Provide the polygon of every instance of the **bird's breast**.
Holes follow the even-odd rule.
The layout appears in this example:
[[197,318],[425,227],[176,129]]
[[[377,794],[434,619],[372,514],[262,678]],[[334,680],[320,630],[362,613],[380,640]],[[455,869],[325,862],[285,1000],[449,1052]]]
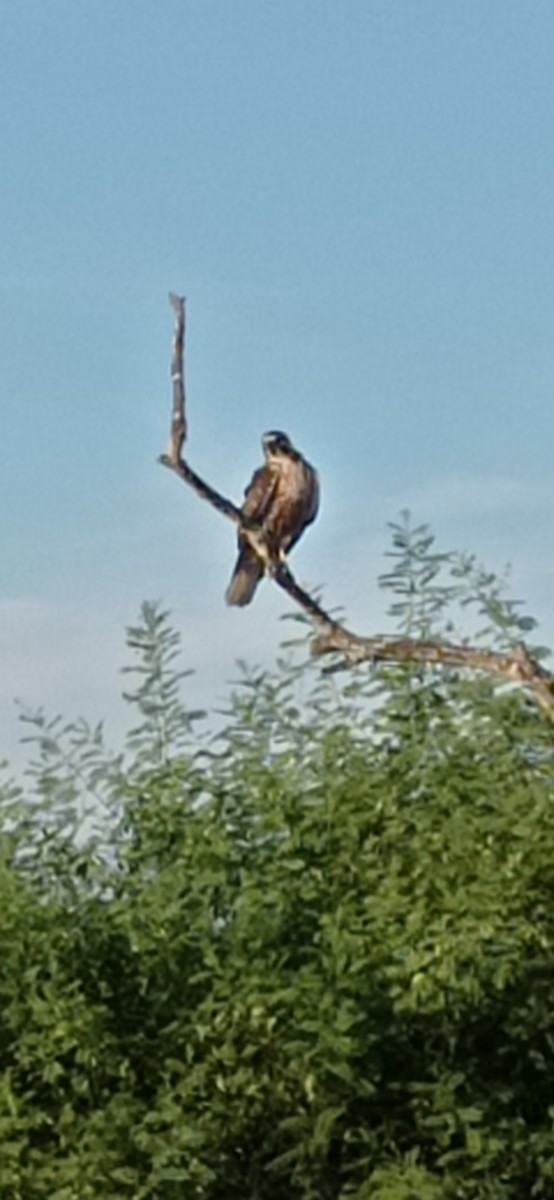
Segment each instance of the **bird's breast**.
[[279,463],[277,484],[273,501],[267,523],[267,529],[282,545],[285,551],[291,542],[296,541],[304,526],[314,519],[317,510],[318,496],[317,478],[314,471],[302,460],[283,458]]

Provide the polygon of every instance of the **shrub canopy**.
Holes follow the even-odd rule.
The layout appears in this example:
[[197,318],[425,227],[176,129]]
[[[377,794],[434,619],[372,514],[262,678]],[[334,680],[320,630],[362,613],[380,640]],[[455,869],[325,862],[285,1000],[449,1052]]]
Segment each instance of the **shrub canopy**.
[[[177,635],[158,606],[147,605],[127,637],[135,655],[127,698],[138,715],[121,755],[108,753],[101,730],[36,716],[28,724],[32,741],[29,784],[3,787],[0,850],[0,1193],[15,1200],[501,1200],[554,1196],[554,815],[551,729],[522,693],[456,671],[405,667],[337,674],[282,662],[272,671],[247,671],[231,697],[224,729],[202,735],[201,715],[185,707]],[[399,631],[438,637],[451,632],[463,608],[481,614],[471,639],[512,646],[532,624],[472,560],[436,553],[428,530],[393,527],[392,568],[385,577]]]

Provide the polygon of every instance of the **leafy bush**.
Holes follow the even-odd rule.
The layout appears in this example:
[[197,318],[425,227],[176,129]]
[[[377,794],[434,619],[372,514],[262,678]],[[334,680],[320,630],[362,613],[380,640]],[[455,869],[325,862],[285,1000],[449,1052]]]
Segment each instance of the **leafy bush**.
[[[5,784],[2,794],[0,949],[0,1194],[18,1200],[285,1200],[503,1200],[554,1196],[554,818],[551,729],[522,693],[458,671],[403,666],[345,676],[279,662],[274,672],[247,672],[231,700],[226,727],[216,735],[201,732],[201,715],[183,704],[177,635],[160,609],[146,604],[128,639],[136,656],[128,697],[138,719],[120,756],[107,752],[101,730],[37,716],[31,722],[31,791]],[[469,604],[481,615],[472,636],[503,647],[521,638],[533,625],[473,561],[436,553],[427,529],[393,528],[393,564],[382,583],[393,591],[392,612],[403,633],[449,637]]]

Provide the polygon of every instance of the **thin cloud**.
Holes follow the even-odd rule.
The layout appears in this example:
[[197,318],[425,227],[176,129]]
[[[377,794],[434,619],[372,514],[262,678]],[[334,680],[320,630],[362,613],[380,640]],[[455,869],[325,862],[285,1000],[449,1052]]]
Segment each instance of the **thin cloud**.
[[552,506],[554,499],[554,490],[544,485],[514,479],[507,476],[492,476],[473,473],[460,473],[443,477],[437,477],[421,488],[412,490],[409,496],[405,495],[405,504],[400,503],[398,494],[394,499],[395,507],[407,507],[416,514],[437,514],[442,517],[447,516],[464,517],[476,514],[487,515],[514,513],[531,513],[543,510],[546,505]]

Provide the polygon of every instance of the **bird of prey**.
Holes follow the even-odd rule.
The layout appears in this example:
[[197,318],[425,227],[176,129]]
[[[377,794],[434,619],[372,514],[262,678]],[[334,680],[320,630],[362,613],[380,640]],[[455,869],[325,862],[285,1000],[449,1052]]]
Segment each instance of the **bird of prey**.
[[[256,471],[246,491],[241,511],[243,516],[255,523],[272,559],[282,561],[298,540],[306,527],[316,518],[319,504],[319,485],[316,471],[293,446],[287,435],[277,430],[265,434],[262,440],[265,464]],[[265,565],[241,530],[238,537],[239,554],[226,595],[227,604],[241,606],[249,604],[264,573]]]

